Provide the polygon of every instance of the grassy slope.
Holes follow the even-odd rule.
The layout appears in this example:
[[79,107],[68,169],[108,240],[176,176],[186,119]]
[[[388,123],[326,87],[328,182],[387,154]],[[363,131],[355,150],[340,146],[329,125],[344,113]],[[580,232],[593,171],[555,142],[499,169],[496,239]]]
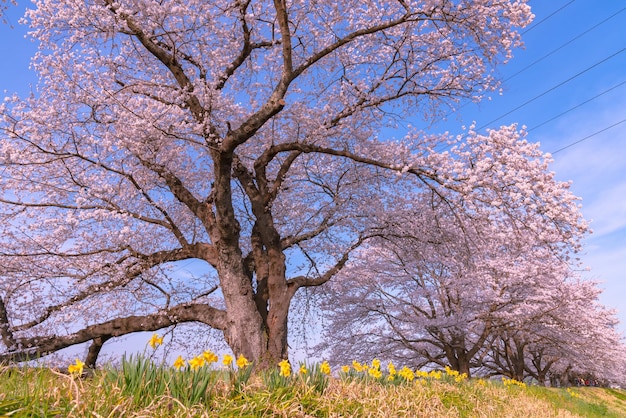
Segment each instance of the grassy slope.
[[204,405],[186,406],[177,399],[167,395],[134,397],[123,393],[123,386],[106,381],[104,373],[98,373],[92,378],[80,379],[45,369],[19,369],[0,368],[0,417],[50,416],[155,417],[189,416],[256,417],[260,416],[309,417],[394,417],[542,417],[626,417],[626,390],[591,388],[555,389],[534,387],[524,388],[476,380],[458,383],[418,378],[415,382],[399,385],[385,385],[371,381],[330,379],[328,387],[321,396],[312,386],[303,383],[301,379],[294,379],[291,386],[269,389],[262,380],[253,377],[240,393],[234,393],[228,383],[219,380],[213,387],[213,395]]

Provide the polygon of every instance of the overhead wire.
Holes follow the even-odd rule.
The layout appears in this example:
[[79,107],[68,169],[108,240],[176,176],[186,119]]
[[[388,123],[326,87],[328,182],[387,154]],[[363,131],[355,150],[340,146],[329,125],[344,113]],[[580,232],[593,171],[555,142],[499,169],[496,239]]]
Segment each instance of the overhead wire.
[[531,103],[582,75],[607,61],[626,51],[626,46],[618,51],[599,61],[552,87],[546,90],[521,104],[505,113],[490,121],[477,128],[477,130],[483,129],[495,122],[526,106]]
[[[522,73],[528,70],[532,67],[585,35],[604,24],[619,14],[625,11],[626,7],[616,12],[580,33],[546,54],[526,66],[503,80],[505,82],[510,80]],[[556,10],[522,33],[523,34],[528,32],[555,15],[574,2],[573,0]],[[440,119],[433,123],[436,123],[446,119],[453,114],[458,112],[458,111],[472,102],[470,99],[453,110],[448,113]]]
[[626,84],[626,80],[613,86],[574,106],[545,121],[526,130],[528,132],[535,130],[544,125],[570,112],[571,111],[576,109],[600,97],[605,94],[610,92],[623,85]]
[[618,15],[626,10],[626,7],[620,10],[577,35],[546,54],[529,64],[513,74],[504,79],[505,82],[510,80],[520,74],[526,71],[531,67],[542,61],[585,35]]
[[[560,83],[532,98],[506,113],[491,121],[476,130],[482,129],[547,94],[616,56],[624,52],[626,48],[622,49],[599,61]],[[626,10],[626,8],[623,8],[580,33],[541,57],[505,79],[507,81],[526,71],[538,63],[602,25]],[[529,132],[536,129],[580,107],[625,84],[626,80],[615,85],[574,106],[531,128],[525,131]],[[552,152],[552,154],[555,154],[583,142],[619,125],[626,122],[626,118],[571,143]],[[574,2],[572,0],[543,19],[535,25],[522,33],[525,33],[547,20]],[[471,102],[467,101],[452,112],[448,113],[444,118],[446,118]]]
[[626,122],[626,119],[622,119],[622,120],[595,132],[569,144],[552,152],[551,154],[555,154],[560,152],[571,147],[589,139],[599,134],[608,130],[625,122]]
[[523,35],[534,29],[538,26],[551,18],[573,3],[576,0],[572,0],[567,3],[556,10],[547,16],[529,27],[522,32],[520,33]]

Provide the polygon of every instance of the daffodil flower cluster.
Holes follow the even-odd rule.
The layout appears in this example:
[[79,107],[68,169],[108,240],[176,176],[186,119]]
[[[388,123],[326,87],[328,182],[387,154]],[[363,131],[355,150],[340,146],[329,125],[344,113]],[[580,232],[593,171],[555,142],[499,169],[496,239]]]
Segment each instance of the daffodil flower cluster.
[[451,369],[450,367],[446,366],[445,369],[446,375],[452,378],[453,378],[456,383],[459,383],[467,379],[467,377],[468,377],[466,373],[460,373],[459,371]]
[[406,366],[403,366],[398,373],[399,376],[410,382],[414,380],[415,378],[415,374],[411,369]]
[[568,387],[567,390],[566,390],[569,395],[574,398],[581,398],[581,396],[580,394],[575,392],[573,389]]
[[502,377],[502,381],[505,387],[518,386],[524,388],[527,386],[526,383],[513,379],[509,379],[505,377]]
[[[461,373],[446,366],[445,371],[437,370],[424,371],[420,370],[413,370],[409,367],[405,366],[398,370],[391,360],[387,365],[387,381],[397,381],[398,377],[402,381],[411,382],[418,378],[436,380],[441,380],[444,376],[453,379],[457,384],[469,378],[466,373]],[[375,379],[379,379],[383,377],[383,373],[380,360],[374,359],[370,365],[353,360],[351,365],[345,365],[341,367],[341,371],[347,375],[352,370],[357,373],[363,373]]]
[[[187,361],[183,357],[179,355],[173,364],[173,367],[179,370],[186,366],[188,364],[191,370],[194,370],[219,362],[219,356],[208,349],[201,354]],[[239,369],[247,368],[251,364],[247,358],[240,354],[236,360],[236,362],[233,356],[229,354],[225,354],[222,358],[222,364],[230,368],[235,363]]]

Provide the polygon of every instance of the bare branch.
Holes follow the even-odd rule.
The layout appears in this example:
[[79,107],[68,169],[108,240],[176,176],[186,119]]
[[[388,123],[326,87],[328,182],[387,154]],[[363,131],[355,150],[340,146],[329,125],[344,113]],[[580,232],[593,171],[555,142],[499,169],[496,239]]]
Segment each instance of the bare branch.
[[364,241],[371,237],[361,237],[348,248],[336,262],[333,266],[328,269],[325,273],[314,278],[309,278],[305,276],[298,276],[288,280],[287,282],[289,287],[294,291],[301,287],[313,287],[322,285],[327,282],[339,272],[344,267],[348,260],[350,253],[360,246]]
[[217,90],[221,90],[229,79],[251,54],[254,49],[271,47],[274,43],[269,41],[254,43],[251,42],[251,31],[246,20],[246,13],[251,0],[249,0],[240,3],[240,16],[243,39],[243,43],[242,48],[239,54],[226,69],[223,75],[219,77],[215,87]]

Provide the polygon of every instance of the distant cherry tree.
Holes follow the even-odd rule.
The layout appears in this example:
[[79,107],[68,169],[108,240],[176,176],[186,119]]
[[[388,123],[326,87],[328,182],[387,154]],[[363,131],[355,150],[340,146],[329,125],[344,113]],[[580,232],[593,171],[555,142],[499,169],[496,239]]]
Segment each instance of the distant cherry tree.
[[[493,208],[514,217],[526,211],[555,226],[553,232],[534,223],[524,226],[540,235],[579,229],[573,202],[541,167],[544,178],[520,178],[514,163],[527,161],[516,128],[493,130],[485,139],[472,133],[466,146],[449,153],[441,149],[452,141],[447,135],[429,136],[412,129],[391,138],[398,121],[420,114],[431,120],[460,98],[478,100],[498,85],[492,74],[496,65],[507,60],[520,41],[517,31],[533,18],[525,1],[462,0],[336,1],[117,0],[36,0],[25,16],[40,50],[32,61],[40,81],[32,97],[7,97],[0,106],[0,325],[2,359],[18,360],[89,342],[88,364],[93,365],[104,343],[114,337],[190,322],[221,330],[234,353],[266,366],[287,357],[288,316],[292,299],[300,288],[323,285],[340,273],[355,250],[386,231],[388,214],[427,195],[456,196],[449,212],[471,213],[480,224]],[[489,155],[507,157],[497,166]]]
[[[561,290],[576,264],[576,254],[587,228],[567,184],[556,181],[547,169],[551,157],[541,154],[537,145],[525,142],[511,127],[485,136],[470,133],[463,145],[450,150],[452,167],[440,162],[440,170],[452,169],[456,177],[466,179],[466,187],[462,192],[434,189],[419,196],[407,194],[399,209],[388,215],[386,229],[359,250],[327,290],[322,290],[321,308],[329,313],[327,337],[321,345],[339,363],[353,359],[379,357],[414,366],[449,367],[470,375],[473,369],[479,368],[505,330],[523,330],[523,325],[539,320],[558,306]],[[519,375],[522,379],[526,372],[525,353],[520,358]],[[542,208],[547,201],[552,208],[549,214]],[[473,187],[471,179],[478,179]]]
[[589,281],[571,280],[564,283],[552,292],[552,302],[545,304],[542,312],[535,316],[521,317],[514,323],[500,329],[490,348],[489,354],[483,359],[482,366],[493,374],[502,375],[519,380],[529,377],[542,385],[549,384],[569,385],[577,378],[592,376],[603,384],[624,384],[626,368],[626,348],[623,337],[617,330],[618,321],[613,311],[600,304],[598,298],[601,292],[596,283]]

